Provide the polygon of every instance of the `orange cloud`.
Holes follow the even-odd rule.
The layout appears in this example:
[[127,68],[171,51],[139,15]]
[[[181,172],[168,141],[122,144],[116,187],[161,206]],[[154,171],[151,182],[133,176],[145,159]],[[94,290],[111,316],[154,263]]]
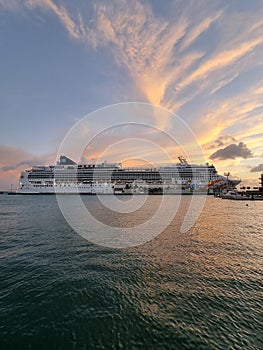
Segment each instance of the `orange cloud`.
[[185,37],[180,49],[182,51],[189,47],[200,35],[210,27],[212,23],[219,19],[220,16],[222,15],[223,11],[219,11],[219,12],[214,15],[215,16],[208,17],[203,20],[191,29],[190,29],[188,33]]
[[29,7],[41,6],[42,7],[47,8],[53,11],[58,17],[63,25],[65,26],[72,38],[79,39],[80,37],[80,32],[78,28],[78,26],[71,17],[65,7],[61,6],[57,6],[52,0],[26,0],[26,5]]
[[[137,87],[149,102],[155,105],[161,105],[167,108],[173,107],[175,103],[174,94],[169,92],[170,87],[197,61],[204,55],[200,52],[192,52],[185,54],[178,58],[178,62],[174,60],[174,48],[180,45],[182,51],[188,47],[222,15],[221,11],[202,20],[190,29],[190,20],[185,16],[178,17],[174,23],[158,19],[154,15],[150,6],[134,0],[132,3],[122,2],[116,6],[112,3],[106,5],[100,4],[95,11],[91,26],[84,18],[84,14],[79,14],[73,18],[65,7],[56,5],[52,0],[29,0],[28,4],[32,6],[40,6],[48,8],[55,13],[73,38],[81,40],[91,45],[95,48],[99,46],[110,46],[116,61],[127,68]],[[166,121],[157,121],[161,127],[165,127]]]
[[5,190],[9,190],[12,183],[13,185],[13,189],[17,188],[20,174],[20,172],[28,168],[31,168],[32,165],[49,165],[55,163],[55,155],[49,154],[50,155],[38,156],[38,157],[17,147],[6,145],[0,145],[0,189]]
[[205,144],[214,140],[219,136],[225,134],[227,129],[231,126],[238,126],[239,131],[233,132],[232,136],[238,139],[242,139],[243,137],[258,133],[263,130],[262,127],[262,113],[256,111],[263,106],[262,91],[261,87],[262,82],[258,82],[260,87],[254,87],[249,90],[223,101],[214,102],[214,104],[205,110],[200,110],[193,127],[202,144]]
[[231,49],[223,51],[219,53],[212,58],[203,63],[202,65],[179,84],[179,88],[182,89],[186,88],[190,84],[200,79],[207,78],[208,74],[216,70],[221,69],[234,63],[239,59],[244,56],[263,43],[263,37],[260,37],[247,42],[242,43],[236,48]]

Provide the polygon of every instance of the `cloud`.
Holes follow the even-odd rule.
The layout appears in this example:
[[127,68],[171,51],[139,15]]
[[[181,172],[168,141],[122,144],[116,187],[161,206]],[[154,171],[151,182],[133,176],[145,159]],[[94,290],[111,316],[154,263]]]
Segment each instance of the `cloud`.
[[213,16],[208,17],[203,20],[191,29],[185,37],[183,42],[180,48],[180,50],[184,50],[190,46],[199,36],[209,28],[214,21],[218,20],[221,15],[222,15],[223,11],[220,11]]
[[31,159],[22,161],[16,164],[4,166],[0,169],[5,172],[8,171],[15,170],[21,168],[22,166],[25,167],[31,167],[38,164],[43,164],[43,160],[39,160],[39,158],[33,158]]
[[192,51],[187,53],[181,53],[191,45],[222,15],[223,11],[207,11],[206,17],[200,18],[196,15],[191,17],[186,14],[179,16],[181,4],[176,2],[177,11],[175,12],[172,20],[156,17],[150,5],[138,1],[128,2],[123,0],[108,2],[101,1],[94,5],[89,14],[76,8],[73,10],[61,4],[57,6],[53,0],[27,0],[27,5],[31,8],[38,6],[53,11],[69,33],[71,37],[81,41],[96,49],[107,47],[112,53],[117,63],[127,68],[136,86],[150,103],[167,107],[172,106],[175,102],[171,103],[170,98],[174,99],[174,95],[169,92],[179,78],[203,56],[203,52]]
[[[232,83],[237,78],[243,78],[243,74],[255,69],[259,69],[261,62],[259,58],[262,54],[263,39],[262,38],[262,31],[263,21],[258,14],[247,11],[243,13],[236,11],[232,13],[226,10],[220,17],[218,22],[215,23],[214,30],[215,37],[218,42],[214,49],[209,39],[207,49],[204,44],[198,45],[204,49],[204,54],[198,65],[193,66],[192,69],[181,75],[179,81],[177,80],[175,91],[177,91],[176,98],[178,99],[174,105],[175,111],[180,109],[199,95],[202,99],[202,94],[212,94]],[[214,108],[209,104],[210,113],[217,112],[218,108]],[[237,98],[240,93],[240,89],[236,87],[236,92]],[[213,96],[214,101],[221,96]],[[262,83],[261,90],[257,92],[262,95]],[[228,114],[228,122],[232,122]],[[249,91],[246,96],[251,97]],[[239,102],[243,99],[240,95]],[[222,99],[218,102],[222,105]],[[249,90],[249,81],[247,86]],[[234,15],[238,12],[238,16]]]
[[[262,132],[263,122],[262,124],[263,116],[259,109],[263,106],[262,102],[263,92],[262,88],[263,80],[258,80],[254,86],[247,88],[243,91],[233,96],[227,96],[223,99],[214,99],[207,105],[200,109],[196,114],[195,122],[191,125],[197,133],[200,139],[201,143],[205,144],[205,148],[213,143],[213,139],[217,138],[221,134],[230,132],[227,130],[231,127],[231,132],[236,139],[240,139],[243,141],[248,136]],[[249,145],[251,145],[253,141],[249,140]],[[232,133],[234,129],[236,133]]]
[[[147,100],[155,105],[162,105],[167,88],[171,82],[177,66],[173,64],[173,60],[174,48],[185,34],[188,26],[188,22],[186,18],[178,19],[174,25],[166,21],[157,19],[154,15],[150,7],[135,1],[130,5],[122,0],[118,6],[114,5],[100,7],[97,13],[97,20],[95,20],[95,31],[96,35],[92,37],[94,46],[108,46],[112,51],[116,61],[121,65],[127,68],[137,87],[147,99]],[[94,44],[94,38],[97,39]],[[193,54],[190,60],[193,60]]]
[[14,170],[17,169],[22,166],[29,166],[36,165],[45,164],[49,161],[54,160],[54,155],[52,154],[40,156],[36,156],[20,148],[14,147],[16,146],[4,145],[0,145],[0,169],[4,171]]
[[250,172],[263,172],[263,164],[260,164],[256,166],[252,168],[251,168]]
[[0,0],[0,10],[1,8],[9,11],[16,11],[21,7],[22,3],[21,1],[15,0],[7,0],[9,1],[4,0]]
[[27,159],[29,156],[31,154],[21,149],[14,146],[6,145],[0,145],[0,165],[11,163],[12,164],[17,162],[26,157]]
[[80,33],[79,26],[75,22],[65,7],[61,5],[60,6],[56,5],[54,1],[50,0],[26,0],[26,2],[25,3],[27,7],[32,8],[37,7],[35,6],[46,8],[52,10],[57,16],[63,25],[65,26],[69,33],[71,37],[75,39],[79,39],[81,35]]
[[39,156],[37,156],[20,148],[8,145],[0,145],[0,189],[9,189],[11,182],[15,187],[18,183],[20,172],[26,168],[30,167],[34,165],[41,165],[54,164],[56,155],[50,154]]
[[210,94],[213,94],[220,90],[224,87],[229,84],[237,78],[240,74],[238,73],[234,73],[234,74],[229,76],[222,80],[220,80],[216,83],[214,88],[211,90]]
[[232,159],[239,157],[246,159],[254,156],[253,155],[252,153],[243,142],[238,143],[240,144],[231,144],[224,148],[218,150],[210,156],[210,159],[213,160],[217,159],[221,160]]
[[212,142],[206,143],[208,144],[203,145],[203,148],[209,150],[225,146],[232,143],[238,141],[235,138],[229,135],[225,135],[227,136],[220,136],[215,140]]
[[[101,0],[93,4],[87,4],[82,1],[78,2],[78,6],[71,6],[65,1],[56,2],[51,0],[25,0],[26,7],[32,9],[37,7],[52,11],[59,19],[72,38],[80,41],[96,50],[105,47],[110,51],[118,64],[128,70],[137,88],[150,103],[168,108],[176,112],[185,104],[204,89],[210,87],[210,94],[214,93],[235,79],[240,73],[239,69],[247,69],[250,63],[242,67],[241,63],[244,58],[263,43],[261,32],[262,20],[259,15],[247,12],[245,23],[243,17],[228,12],[223,8],[217,10],[215,5],[207,6],[207,2],[193,3],[185,9],[179,1],[175,1],[173,6],[173,17],[165,19],[156,15],[148,2],[142,2],[135,0],[131,2],[123,0],[107,2]],[[218,39],[218,45],[207,47],[203,42],[196,51],[195,44],[210,28]],[[186,91],[188,87],[195,84],[195,88],[190,91]],[[231,23],[231,31],[224,29]],[[242,23],[242,31],[238,26]]]
[[206,77],[210,73],[216,70],[221,69],[234,63],[239,59],[251,51],[259,45],[263,43],[263,37],[246,42],[242,43],[236,48],[231,49],[223,51],[219,53],[212,58],[208,60],[199,68],[195,71],[184,81],[183,85],[184,87],[191,83],[192,83],[196,80]]
[[[103,132],[96,136],[89,144],[83,154],[85,160],[89,162],[93,159],[100,160],[99,162],[106,159],[112,162],[122,162],[127,158],[138,158],[143,159],[157,163],[163,158],[163,162],[165,162],[167,153],[171,159],[169,162],[176,161],[175,155],[184,154],[182,148],[166,134],[161,132],[146,125],[131,125],[127,124],[114,127]],[[147,145],[151,145],[150,149]]]
[[[185,18],[177,18],[176,23],[169,23],[168,21],[157,19],[154,15],[150,6],[135,0],[131,2],[121,0],[107,3],[100,1],[90,9],[90,13],[83,11],[81,12],[77,6],[74,10],[71,10],[61,3],[58,6],[53,0],[27,0],[27,6],[30,8],[38,7],[50,10],[57,16],[72,38],[79,40],[97,50],[103,47],[107,47],[110,51],[118,64],[127,69],[135,84],[137,89],[142,93],[146,100],[155,105],[161,105],[167,89],[174,75],[174,70],[178,69],[173,63],[173,51],[175,46],[185,34],[188,26],[188,20]],[[200,56],[191,54],[186,61],[191,62]],[[159,120],[159,124],[166,124],[165,120]]]

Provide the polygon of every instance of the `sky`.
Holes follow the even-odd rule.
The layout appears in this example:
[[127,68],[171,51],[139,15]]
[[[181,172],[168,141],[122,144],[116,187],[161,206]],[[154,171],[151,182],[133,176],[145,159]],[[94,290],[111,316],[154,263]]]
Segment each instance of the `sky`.
[[[221,175],[229,171],[232,178],[241,178],[244,185],[257,186],[263,169],[263,0],[233,0],[229,1],[137,0],[130,1],[120,0],[0,0],[0,172],[0,189],[9,189],[11,184],[16,188],[20,172],[33,165],[54,164],[60,144],[69,130],[86,115],[110,105],[128,102],[137,102],[150,104],[176,115],[190,127],[202,148],[205,161],[214,164]],[[138,159],[148,162],[158,153],[157,148],[145,144],[139,151],[135,140],[150,134],[152,144],[170,148],[159,130],[173,134],[174,130],[170,120],[160,112],[154,114],[156,130],[122,126],[103,133],[88,147],[85,160],[90,161],[98,158],[104,147],[108,147],[107,157],[109,161],[126,161],[130,165],[135,164]],[[122,115],[115,116],[108,114],[113,125],[122,123]],[[104,124],[98,112],[92,119],[92,123]],[[172,157],[176,163],[179,150],[175,146]],[[147,123],[147,118],[141,115],[140,123]],[[163,160],[158,156],[158,164]]]

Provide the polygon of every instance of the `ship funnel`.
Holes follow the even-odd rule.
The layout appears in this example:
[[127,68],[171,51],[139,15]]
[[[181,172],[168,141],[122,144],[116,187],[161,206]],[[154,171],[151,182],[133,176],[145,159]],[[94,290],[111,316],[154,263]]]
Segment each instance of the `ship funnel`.
[[72,160],[69,158],[65,156],[60,156],[59,160],[57,161],[57,165],[76,165],[76,163]]

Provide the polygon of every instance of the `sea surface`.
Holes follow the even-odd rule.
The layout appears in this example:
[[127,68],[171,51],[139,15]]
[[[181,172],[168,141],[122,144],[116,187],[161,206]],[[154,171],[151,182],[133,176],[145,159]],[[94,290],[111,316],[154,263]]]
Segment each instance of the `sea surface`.
[[[263,201],[237,201],[208,197],[202,213],[191,230],[185,233],[180,233],[180,223],[185,209],[191,200],[190,196],[182,197],[181,208],[169,226],[156,238],[145,244],[125,249],[108,248],[89,242],[77,234],[68,224],[60,211],[55,196],[38,196],[0,195],[0,349],[64,349],[149,349],[204,350],[208,349],[237,350],[263,350]],[[158,206],[161,196],[149,196],[143,210],[138,210],[133,214],[108,213],[99,204],[96,196],[83,196],[83,202],[90,211],[107,221],[108,225],[128,226],[132,227],[150,216],[152,210]]]

